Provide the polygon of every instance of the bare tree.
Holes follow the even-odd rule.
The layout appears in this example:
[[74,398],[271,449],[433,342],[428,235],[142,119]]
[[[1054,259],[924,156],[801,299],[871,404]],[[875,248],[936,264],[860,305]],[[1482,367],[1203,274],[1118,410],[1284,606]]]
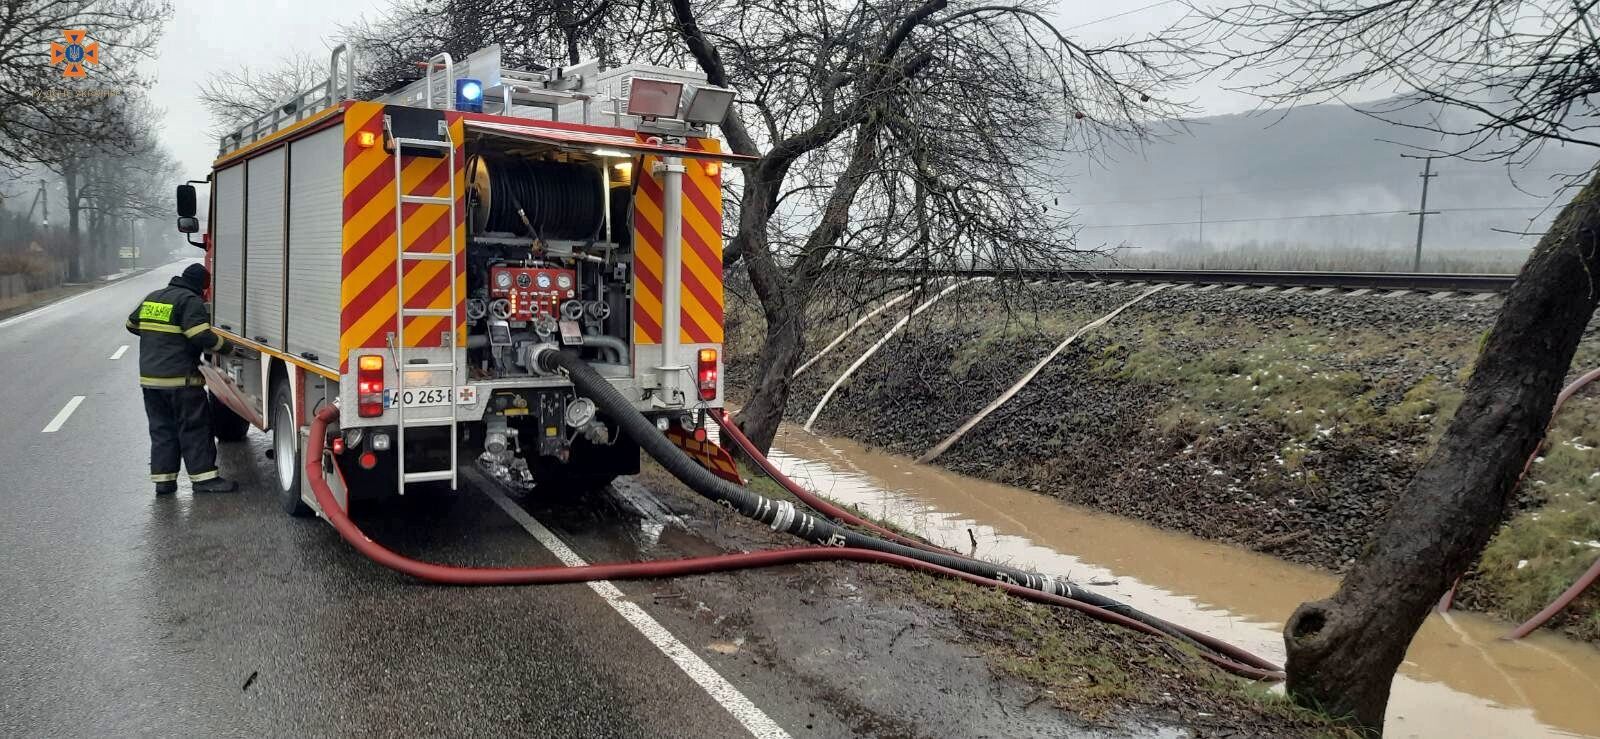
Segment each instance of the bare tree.
[[44,166],[60,175],[64,187],[68,234],[75,248],[71,260],[72,280],[104,273],[115,263],[108,230],[110,220],[151,213],[158,202],[163,211],[175,164],[156,138],[160,114],[140,93],[130,92],[119,97],[99,97],[86,104],[78,114],[100,123],[94,135],[49,138],[34,155]]
[[[147,85],[137,68],[154,46],[171,6],[163,0],[19,0],[7,3],[0,17],[0,166],[39,161],[39,152],[55,141],[94,134],[102,122],[93,116],[94,100]],[[63,42],[63,30],[88,30],[90,42],[97,44],[99,62],[89,65],[85,79],[63,79],[62,70],[51,64],[50,42]]]
[[1141,137],[1184,109],[1162,99],[1184,50],[1161,38],[1086,48],[1054,26],[1045,3],[1024,0],[993,3],[932,0],[843,5],[760,2],[693,3],[671,0],[674,27],[711,82],[741,89],[742,98],[721,124],[733,150],[760,158],[743,168],[736,223],[724,260],[743,260],[767,323],[755,388],[740,417],[746,433],[763,449],[769,448],[787,405],[792,374],[803,358],[808,306],[819,294],[856,292],[850,278],[887,267],[1020,266],[1061,262],[1076,253],[1063,213],[1050,213],[1047,197],[1052,174],[1040,165],[1065,151],[1091,151],[1118,137]]
[[[1432,606],[1478,556],[1501,521],[1526,459],[1538,447],[1554,400],[1600,295],[1600,177],[1592,171],[1573,180],[1588,180],[1540,240],[1508,296],[1467,382],[1462,403],[1431,456],[1394,505],[1373,542],[1329,599],[1303,604],[1286,623],[1288,690],[1295,700],[1381,731],[1393,675]],[[1454,0],[1296,0],[1276,5],[1251,4],[1202,14],[1203,26],[1230,49],[1230,68],[1271,104],[1397,90],[1401,94],[1359,107],[1374,116],[1439,134],[1441,153],[1520,161],[1546,144],[1597,147],[1594,94],[1600,91],[1600,59],[1593,3]],[[1468,125],[1448,125],[1428,111],[1443,109],[1470,112]]]
[[213,121],[212,135],[222,135],[272,110],[274,106],[311,87],[326,78],[328,71],[325,59],[303,52],[284,57],[272,65],[254,68],[246,66],[213,74],[200,86],[198,99],[207,110]]
[[437,4],[415,0],[394,0],[382,21],[363,21],[344,28],[345,33],[357,44],[365,60],[363,85],[370,90],[381,90],[421,77],[419,63],[442,51],[459,58],[491,44],[501,44],[504,63],[511,67],[535,70],[576,63],[592,56],[610,64],[641,57],[642,49],[618,42],[639,37],[643,29],[631,26],[645,19],[641,0],[446,0]]

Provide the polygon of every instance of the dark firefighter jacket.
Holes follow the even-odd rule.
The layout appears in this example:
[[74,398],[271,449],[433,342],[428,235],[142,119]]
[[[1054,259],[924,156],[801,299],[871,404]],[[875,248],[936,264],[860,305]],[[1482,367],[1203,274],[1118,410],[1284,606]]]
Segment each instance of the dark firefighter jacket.
[[204,382],[198,371],[200,356],[203,351],[222,353],[227,346],[226,340],[212,331],[208,308],[199,292],[204,288],[180,276],[172,278],[167,287],[151,293],[129,316],[126,326],[130,332],[140,337],[140,384],[144,387],[159,388],[202,386]]

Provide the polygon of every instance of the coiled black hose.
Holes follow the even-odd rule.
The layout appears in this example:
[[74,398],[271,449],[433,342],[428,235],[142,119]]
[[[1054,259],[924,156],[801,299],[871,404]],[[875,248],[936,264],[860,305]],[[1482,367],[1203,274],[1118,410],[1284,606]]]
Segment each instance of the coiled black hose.
[[489,179],[489,211],[486,230],[511,233],[544,239],[588,240],[596,238],[603,229],[607,203],[602,190],[602,174],[593,166],[574,163],[486,157],[482,160]]
[[1115,600],[1081,588],[1065,580],[969,558],[929,551],[861,534],[797,509],[791,502],[773,500],[718,477],[688,457],[627,401],[611,384],[578,356],[551,349],[537,355],[537,362],[545,372],[565,372],[580,395],[587,397],[619,425],[620,429],[678,479],[703,496],[771,527],[823,546],[860,548],[906,557],[996,581],[1017,585],[1091,605],[1134,619],[1182,641],[1195,642],[1170,623]]

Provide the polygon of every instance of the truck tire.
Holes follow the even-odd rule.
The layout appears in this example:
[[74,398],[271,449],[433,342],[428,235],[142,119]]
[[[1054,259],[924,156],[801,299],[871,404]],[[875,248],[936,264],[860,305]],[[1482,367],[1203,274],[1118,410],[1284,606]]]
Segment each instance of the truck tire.
[[211,425],[213,433],[217,440],[223,442],[237,442],[245,440],[250,427],[250,423],[227,406],[215,395],[208,392]]
[[313,510],[301,499],[303,464],[299,428],[295,422],[294,405],[289,383],[280,379],[272,385],[270,411],[274,456],[274,479],[280,506],[289,515],[297,517],[309,516]]

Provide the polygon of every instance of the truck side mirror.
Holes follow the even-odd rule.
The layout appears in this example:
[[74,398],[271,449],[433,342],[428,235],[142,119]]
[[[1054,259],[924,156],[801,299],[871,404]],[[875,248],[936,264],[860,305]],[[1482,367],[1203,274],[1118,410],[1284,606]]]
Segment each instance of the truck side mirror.
[[181,224],[183,218],[194,219],[197,215],[197,206],[196,191],[193,185],[189,184],[177,185],[176,197],[177,201],[177,213],[180,218],[180,232],[191,233],[195,231],[183,231]]
[[187,235],[199,232],[200,226],[197,216],[197,201],[195,187],[191,184],[182,184],[177,186],[176,195],[176,201],[178,214],[177,223],[177,230],[185,235],[191,245],[204,249],[207,245],[203,242],[196,243]]

